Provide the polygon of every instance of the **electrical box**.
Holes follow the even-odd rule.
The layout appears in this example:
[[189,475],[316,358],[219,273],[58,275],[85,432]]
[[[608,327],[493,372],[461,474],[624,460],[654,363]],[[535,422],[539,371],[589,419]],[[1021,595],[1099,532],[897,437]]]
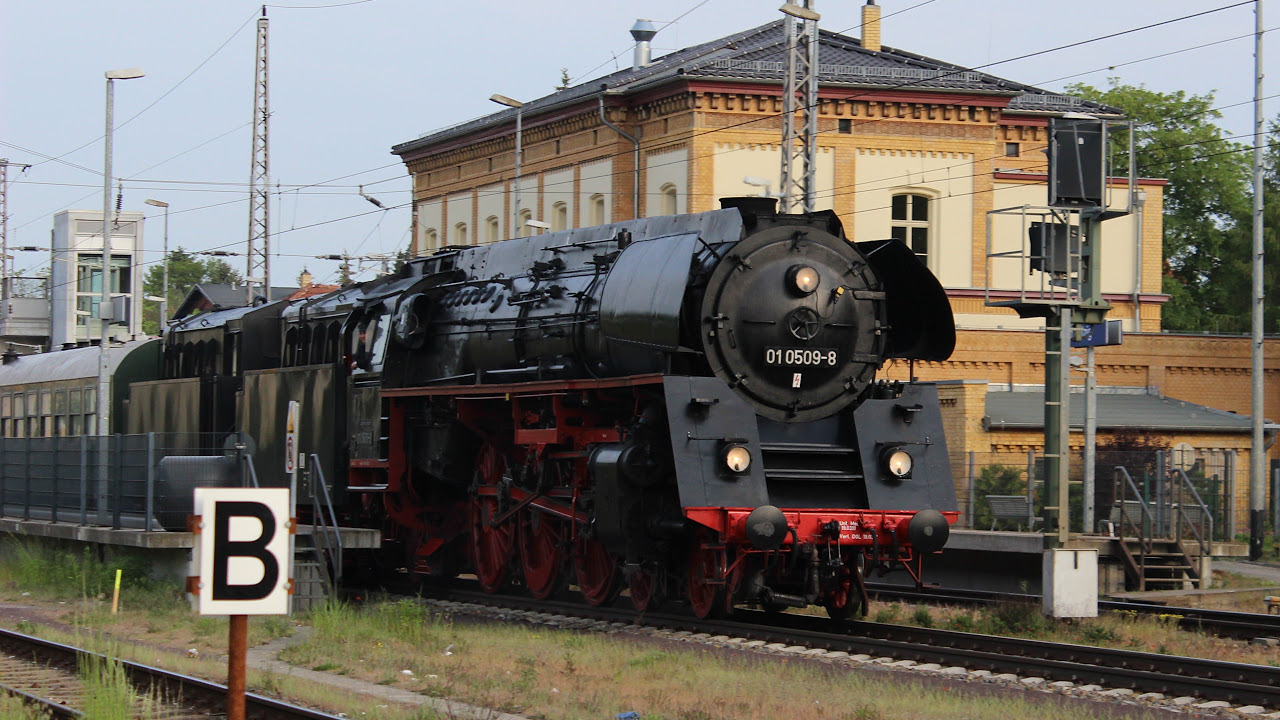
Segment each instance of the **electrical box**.
[[1106,180],[1104,122],[1094,119],[1054,118],[1050,120],[1049,165],[1049,205],[1053,207],[1104,207]]
[[1028,229],[1030,246],[1029,263],[1030,270],[1049,273],[1057,281],[1079,272],[1080,255],[1081,251],[1079,227],[1060,223],[1048,222],[1031,222]]
[[112,324],[123,324],[127,325],[131,316],[131,305],[132,297],[125,295],[112,297],[104,319],[110,320]]

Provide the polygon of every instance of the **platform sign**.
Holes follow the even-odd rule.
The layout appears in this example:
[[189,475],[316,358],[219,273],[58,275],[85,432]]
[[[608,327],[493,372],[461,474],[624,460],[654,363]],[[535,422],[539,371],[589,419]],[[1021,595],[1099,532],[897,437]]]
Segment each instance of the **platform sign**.
[[289,401],[286,421],[285,444],[285,473],[290,474],[296,472],[298,465],[298,450],[297,433],[299,409],[299,403],[295,401]]
[[1123,338],[1121,320],[1107,320],[1102,323],[1088,323],[1076,325],[1076,331],[1071,341],[1071,347],[1076,348],[1118,345],[1122,344]]
[[289,612],[290,578],[292,543],[289,490],[284,488],[197,488],[195,492],[196,540],[192,563],[193,574],[188,583],[188,592],[194,596],[198,613],[202,615],[256,615],[285,614]]

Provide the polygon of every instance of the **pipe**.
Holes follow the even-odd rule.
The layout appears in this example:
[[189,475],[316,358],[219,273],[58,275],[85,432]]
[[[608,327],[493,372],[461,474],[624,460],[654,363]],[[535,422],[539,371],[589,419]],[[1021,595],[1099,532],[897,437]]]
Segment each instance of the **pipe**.
[[639,216],[640,186],[640,142],[639,138],[628,133],[608,120],[605,111],[604,96],[608,86],[602,84],[599,99],[599,112],[602,123],[633,143],[633,218],[638,220]]
[[1133,193],[1132,203],[1136,211],[1134,236],[1136,249],[1133,298],[1134,308],[1134,319],[1133,332],[1141,332],[1141,314],[1140,297],[1142,289],[1142,239],[1144,219],[1144,209],[1146,197],[1146,192],[1140,190]]

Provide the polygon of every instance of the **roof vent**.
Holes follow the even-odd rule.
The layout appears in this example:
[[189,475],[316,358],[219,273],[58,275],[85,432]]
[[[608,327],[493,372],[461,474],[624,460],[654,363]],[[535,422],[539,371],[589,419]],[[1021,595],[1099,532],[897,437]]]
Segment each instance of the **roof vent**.
[[657,33],[657,29],[649,19],[638,19],[629,31],[636,43],[634,51],[633,69],[639,69],[650,65],[652,61],[650,41]]

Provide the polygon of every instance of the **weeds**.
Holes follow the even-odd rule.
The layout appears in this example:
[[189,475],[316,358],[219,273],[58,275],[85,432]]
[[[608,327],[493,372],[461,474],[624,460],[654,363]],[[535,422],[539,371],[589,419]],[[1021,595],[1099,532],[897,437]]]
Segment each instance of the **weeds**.
[[932,628],[934,622],[931,612],[927,606],[922,605],[917,607],[912,617],[913,621],[919,626],[925,628]]

